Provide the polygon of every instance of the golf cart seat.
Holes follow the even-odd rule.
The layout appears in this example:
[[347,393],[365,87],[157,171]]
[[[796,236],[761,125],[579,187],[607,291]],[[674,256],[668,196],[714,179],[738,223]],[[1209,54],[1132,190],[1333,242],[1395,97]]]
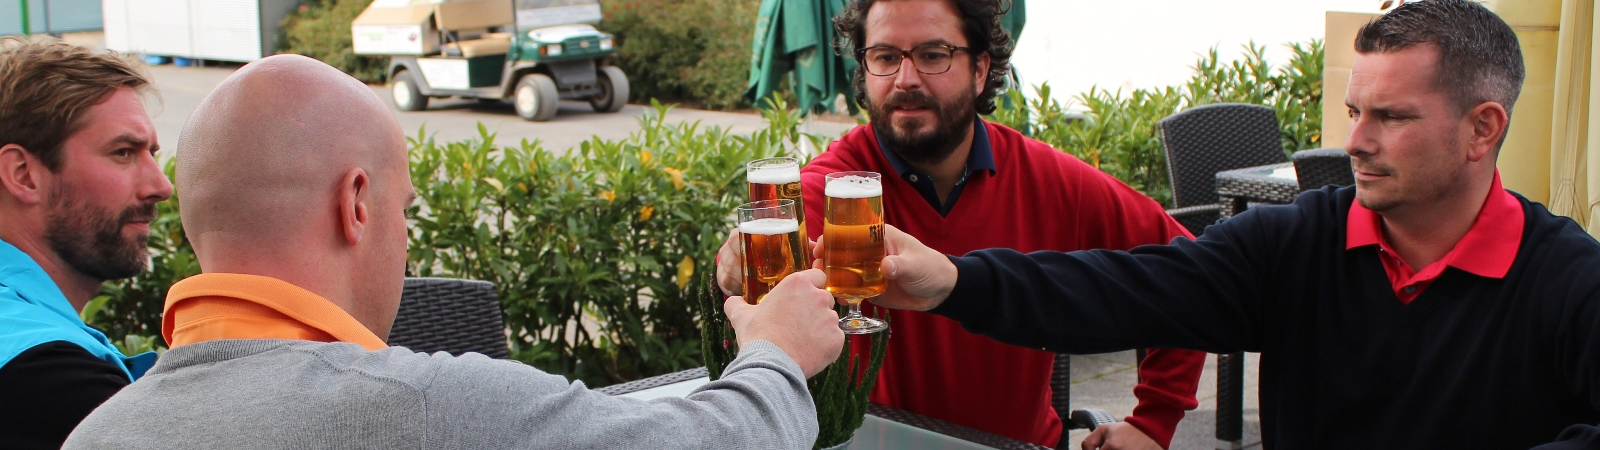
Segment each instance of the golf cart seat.
[[[446,56],[470,57],[507,54],[513,41],[508,33],[490,33],[491,28],[513,25],[515,17],[511,0],[478,0],[476,1],[448,2],[436,4],[434,11],[435,24],[447,42],[440,47]],[[478,37],[471,39],[460,39],[461,36],[468,35],[475,31]]]
[[445,44],[441,47],[443,52],[447,56],[459,56],[469,58],[479,56],[508,54],[511,44],[511,38],[495,38],[491,37],[467,40]]

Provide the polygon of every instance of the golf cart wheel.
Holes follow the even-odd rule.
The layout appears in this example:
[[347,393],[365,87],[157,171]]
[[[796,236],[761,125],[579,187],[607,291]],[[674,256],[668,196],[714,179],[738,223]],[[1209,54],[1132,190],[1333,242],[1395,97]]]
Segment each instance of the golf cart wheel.
[[614,66],[601,66],[597,72],[597,82],[602,92],[592,97],[589,101],[594,110],[598,112],[612,113],[620,111],[626,103],[630,94],[628,79],[622,70]]
[[429,100],[427,96],[422,95],[415,81],[409,71],[402,70],[396,73],[391,81],[391,91],[394,103],[398,109],[405,111],[420,111],[426,109]]
[[548,121],[556,115],[559,99],[556,84],[549,76],[539,73],[533,73],[524,76],[520,79],[514,93],[514,103],[515,109],[519,116],[530,121]]

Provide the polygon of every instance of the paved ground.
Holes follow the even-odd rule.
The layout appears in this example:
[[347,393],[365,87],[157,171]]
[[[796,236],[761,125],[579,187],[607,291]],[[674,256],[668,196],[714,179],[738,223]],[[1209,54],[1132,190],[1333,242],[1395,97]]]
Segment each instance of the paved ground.
[[[1074,356],[1072,360],[1072,400],[1074,408],[1097,408],[1106,410],[1119,419],[1130,414],[1136,402],[1130,391],[1136,382],[1133,351],[1108,354]],[[1215,438],[1216,404],[1216,355],[1210,355],[1200,382],[1198,395],[1201,404],[1198,409],[1190,412],[1182,422],[1169,450],[1206,450],[1223,448]],[[1259,413],[1257,395],[1259,354],[1246,354],[1246,366],[1243,449],[1261,449]],[[1088,432],[1082,429],[1071,432],[1071,448],[1076,449]]]
[[[619,112],[606,114],[594,112],[586,102],[564,101],[556,119],[546,122],[528,122],[516,115],[509,104],[482,104],[474,100],[434,99],[428,110],[416,112],[392,111],[410,136],[425,126],[428,133],[443,142],[478,137],[477,127],[480,122],[491,132],[498,133],[497,142],[508,143],[539,139],[550,149],[570,149],[594,135],[609,139],[624,138],[637,129],[638,117],[654,111],[649,106],[629,105]],[[213,88],[235,70],[236,66],[188,67],[162,65],[149,68],[161,95],[162,102],[150,102],[149,108],[163,147],[173,147],[181,137],[182,126],[188,115]],[[667,115],[671,121],[700,121],[703,127],[718,126],[736,133],[748,133],[765,127],[765,122],[758,114],[675,109]],[[831,135],[841,134],[855,124],[817,120],[807,123],[810,132]],[[382,86],[372,86],[373,90],[393,107],[389,91]]]
[[[511,143],[526,139],[540,139],[548,148],[569,149],[593,136],[615,139],[622,138],[637,129],[637,118],[649,111],[647,106],[629,105],[620,112],[611,114],[594,113],[585,102],[563,102],[557,119],[542,123],[528,122],[515,115],[508,105],[487,105],[461,100],[435,100],[429,110],[420,112],[394,111],[403,128],[412,134],[425,125],[429,133],[439,140],[456,140],[476,137],[478,122],[497,134],[500,142]],[[148,105],[157,128],[158,136],[164,147],[175,148],[184,122],[202,99],[238,66],[182,67],[163,65],[150,67],[162,100]],[[1128,415],[1136,404],[1131,392],[1136,378],[1132,351],[1112,354],[1075,356],[1072,363],[1073,388],[1072,400],[1075,407],[1103,408],[1119,418]],[[1216,400],[1215,355],[1208,362],[1199,389],[1200,407],[1183,420],[1171,450],[1206,450],[1220,447],[1214,437]],[[720,126],[735,132],[748,132],[766,126],[761,117],[751,114],[676,109],[667,116],[673,121],[700,121],[703,126]],[[1244,448],[1260,448],[1260,430],[1256,391],[1258,354],[1247,356]],[[854,124],[826,121],[813,121],[805,125],[814,133],[836,135],[848,130]],[[76,36],[76,41],[89,46],[104,46],[98,35]],[[1079,430],[1071,434],[1071,448],[1076,448],[1087,432]],[[373,90],[387,102],[392,102],[385,87],[374,85]]]

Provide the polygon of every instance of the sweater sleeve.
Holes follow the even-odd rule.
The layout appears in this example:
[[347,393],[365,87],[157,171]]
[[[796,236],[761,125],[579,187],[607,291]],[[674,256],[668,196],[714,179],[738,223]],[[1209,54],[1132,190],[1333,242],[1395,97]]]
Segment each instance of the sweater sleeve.
[[1004,249],[979,250],[950,260],[958,267],[958,279],[949,299],[931,312],[954,319],[966,329],[1012,344],[1068,353],[1099,353],[1145,347],[1178,347],[1217,353],[1260,350],[1255,327],[1261,323],[1262,281],[1277,276],[1276,260],[1269,255],[1285,251],[1273,246],[1287,239],[1271,234],[1284,224],[1263,225],[1258,208],[1212,228],[1197,240],[1178,238],[1169,245],[1144,245],[1127,252],[1103,250],[1022,253]]
[[[1061,170],[1081,174],[1068,179],[1076,180],[1076,187],[1067,191],[1075,194],[1064,208],[1080,207],[1091,213],[1075,215],[1083,223],[1079,228],[1088,247],[1116,250],[1126,250],[1140,245],[1169,243],[1176,238],[1192,238],[1188,231],[1167,214],[1160,204],[1109,175],[1072,160],[1065,161]],[[1139,402],[1125,421],[1139,429],[1163,447],[1168,447],[1179,423],[1188,411],[1198,407],[1196,393],[1206,358],[1205,353],[1187,349],[1153,348],[1138,366],[1139,381],[1132,391]]]
[[584,385],[513,362],[493,360],[477,355],[442,360],[443,366],[425,389],[428,435],[424,448],[508,448],[527,447],[587,449],[622,448],[701,449],[810,448],[818,434],[815,410],[800,368],[776,346],[763,340],[745,345],[722,378],[700,387],[686,397],[645,400],[610,396],[587,389]]
[[86,350],[71,342],[57,341],[35,346],[18,355],[0,368],[0,405],[6,405],[5,420],[0,421],[0,441],[7,442],[3,447],[17,449],[44,448],[59,448],[70,432],[93,410],[129,383],[122,370],[112,363],[94,356]]

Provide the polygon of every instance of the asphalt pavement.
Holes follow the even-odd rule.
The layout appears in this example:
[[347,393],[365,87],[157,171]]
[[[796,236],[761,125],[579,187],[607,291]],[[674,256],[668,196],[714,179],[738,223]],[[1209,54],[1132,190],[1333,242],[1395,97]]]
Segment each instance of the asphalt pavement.
[[[451,99],[433,99],[426,111],[409,112],[396,110],[386,86],[371,86],[372,90],[390,106],[401,126],[411,136],[424,129],[439,142],[477,138],[480,123],[489,131],[497,134],[496,141],[511,145],[524,139],[541,141],[547,149],[570,149],[594,136],[610,139],[622,139],[637,130],[639,117],[655,112],[649,105],[630,104],[617,113],[596,113],[586,102],[562,101],[556,118],[546,122],[528,122],[519,117],[508,103],[481,103],[475,100]],[[163,147],[173,147],[181,138],[182,126],[189,114],[214,87],[239,67],[235,64],[181,67],[168,64],[149,67],[161,100],[147,103]],[[675,108],[666,116],[671,122],[699,121],[702,127],[717,126],[737,134],[749,133],[766,127],[766,121],[755,113],[709,111]],[[839,135],[854,126],[853,122],[812,120],[803,125],[805,131],[832,136]]]

